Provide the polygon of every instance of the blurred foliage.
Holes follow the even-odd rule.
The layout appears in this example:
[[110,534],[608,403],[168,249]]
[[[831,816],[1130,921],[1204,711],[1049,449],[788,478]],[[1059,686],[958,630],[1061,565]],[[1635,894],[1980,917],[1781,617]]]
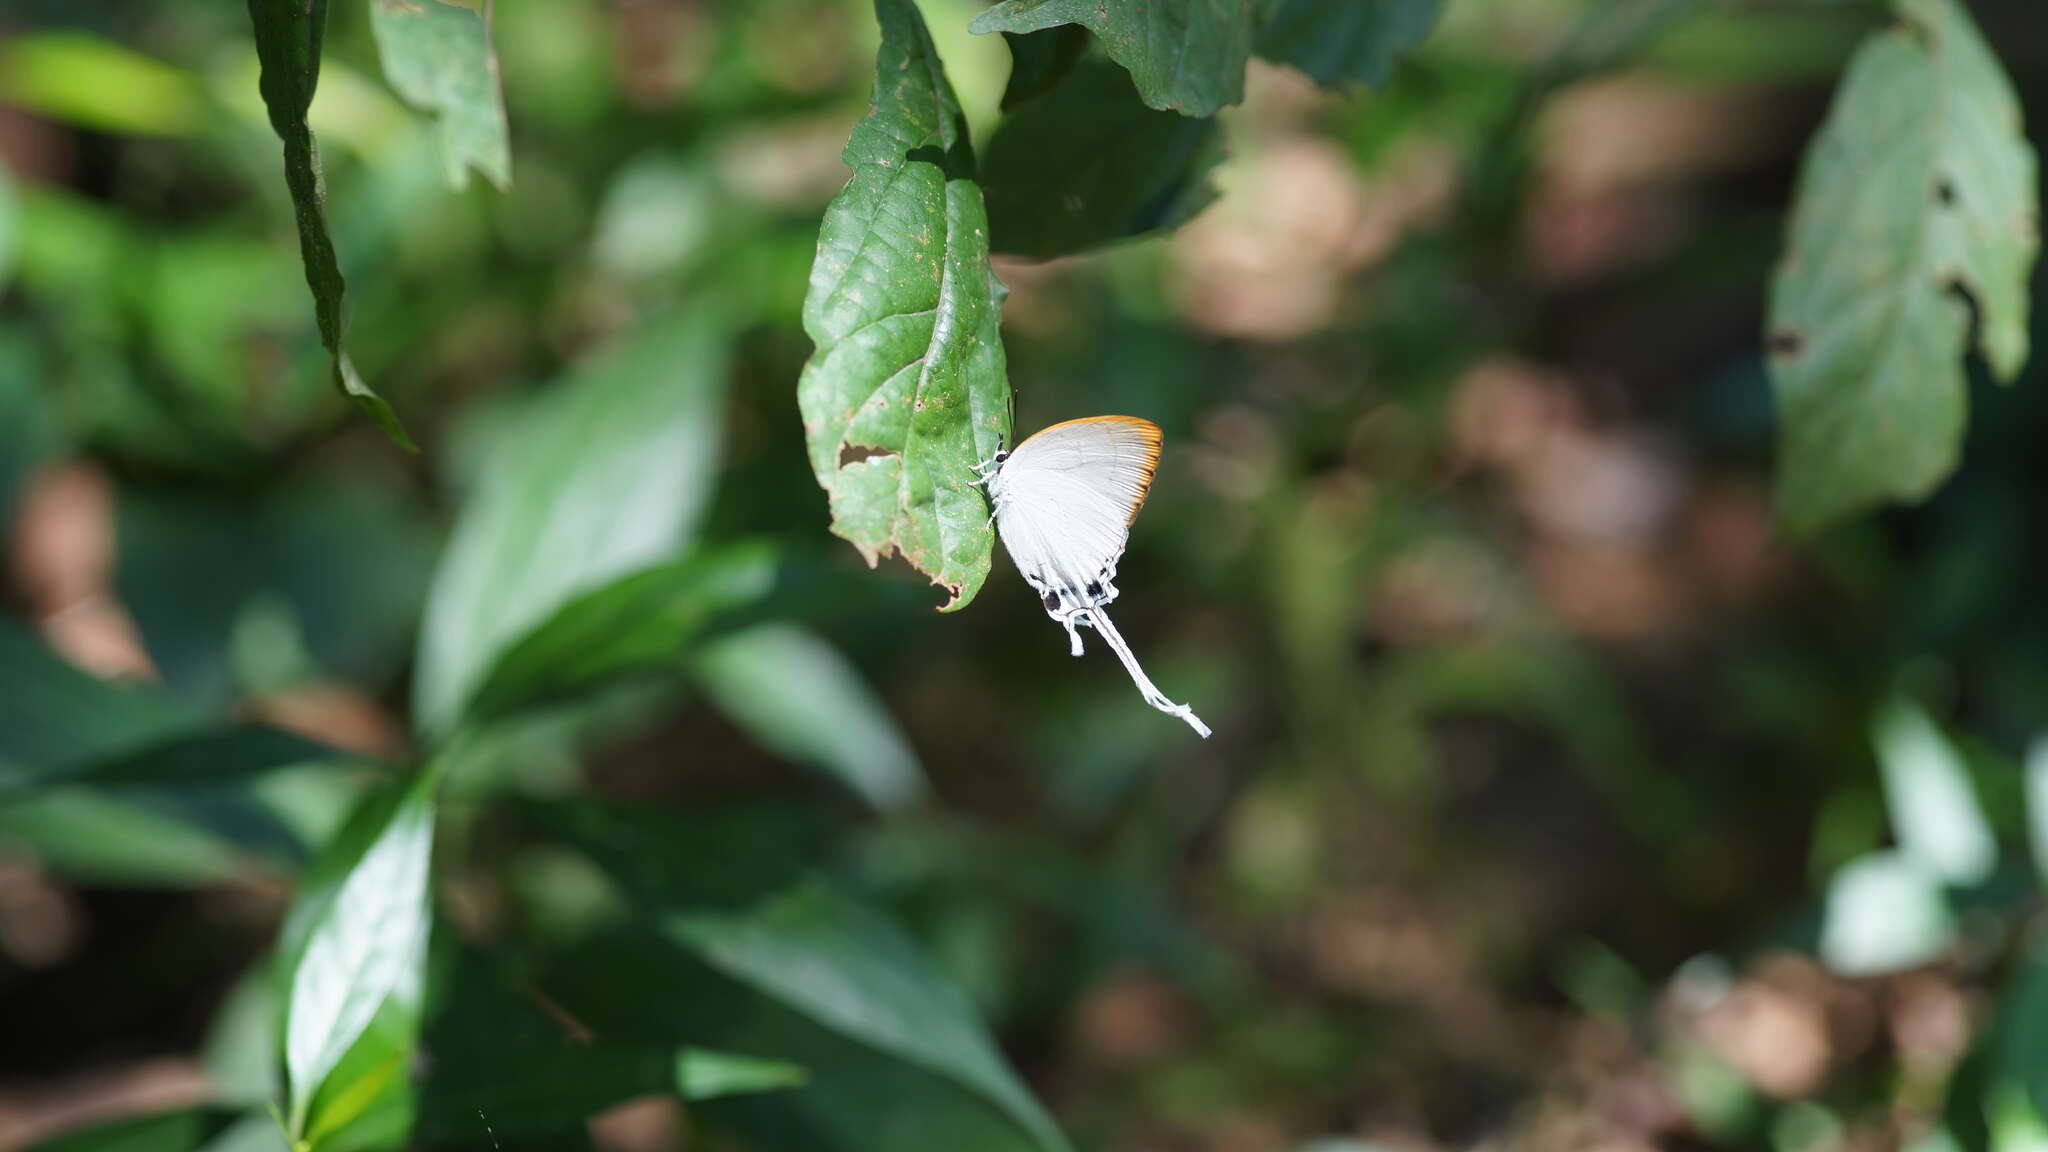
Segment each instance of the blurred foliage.
[[[1124,1149],[1355,1152],[1359,1148],[2017,1149],[2048,1139],[2048,431],[2032,156],[2048,119],[2047,25],[2036,0],[19,2],[0,15],[0,502],[10,511],[0,626],[0,1149]],[[1112,411],[1166,431],[1159,481],[1118,568],[1126,629],[1217,729],[1196,742],[1098,653],[1074,661],[1034,597],[994,556],[981,493],[949,471],[841,492],[845,473],[985,459],[1016,427]],[[1830,417],[1803,425],[1784,333],[1803,276]],[[333,382],[345,359],[407,418],[416,457],[350,415]],[[908,366],[948,406],[855,415]]]

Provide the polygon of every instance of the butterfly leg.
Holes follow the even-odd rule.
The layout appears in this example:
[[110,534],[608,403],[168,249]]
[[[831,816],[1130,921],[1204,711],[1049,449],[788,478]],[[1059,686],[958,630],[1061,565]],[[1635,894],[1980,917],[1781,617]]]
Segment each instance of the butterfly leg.
[[1065,628],[1070,639],[1070,655],[1078,657],[1084,654],[1083,642],[1077,630],[1077,618],[1081,614],[1075,613],[1061,618],[1061,622]]

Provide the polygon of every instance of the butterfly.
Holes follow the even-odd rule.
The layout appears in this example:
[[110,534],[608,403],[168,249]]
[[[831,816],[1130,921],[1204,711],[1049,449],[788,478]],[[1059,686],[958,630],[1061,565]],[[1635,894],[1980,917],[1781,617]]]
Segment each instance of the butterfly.
[[1114,583],[1117,562],[1126,548],[1129,530],[1150,488],[1160,454],[1161,432],[1153,423],[1129,416],[1099,416],[1053,424],[977,466],[975,475],[991,499],[999,535],[1021,574],[1042,600],[1045,610],[1068,631],[1074,657],[1084,652],[1078,626],[1093,627],[1119,657],[1149,706],[1185,720],[1204,739],[1212,732],[1187,705],[1173,703],[1151,682],[1103,609],[1119,595]]

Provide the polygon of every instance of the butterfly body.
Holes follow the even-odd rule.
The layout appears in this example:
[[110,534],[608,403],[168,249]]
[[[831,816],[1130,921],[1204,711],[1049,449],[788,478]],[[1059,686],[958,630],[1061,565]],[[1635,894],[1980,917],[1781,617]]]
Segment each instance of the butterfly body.
[[1010,451],[998,453],[977,472],[994,504],[994,518],[1005,547],[1050,616],[1067,630],[1074,656],[1083,653],[1078,627],[1094,627],[1117,653],[1151,706],[1183,718],[1205,738],[1210,732],[1186,706],[1172,703],[1151,684],[1102,609],[1117,598],[1116,566],[1127,544],[1130,526],[1143,503],[1157,467],[1162,434],[1154,424],[1134,417],[1106,416],[1069,421],[1041,430]]

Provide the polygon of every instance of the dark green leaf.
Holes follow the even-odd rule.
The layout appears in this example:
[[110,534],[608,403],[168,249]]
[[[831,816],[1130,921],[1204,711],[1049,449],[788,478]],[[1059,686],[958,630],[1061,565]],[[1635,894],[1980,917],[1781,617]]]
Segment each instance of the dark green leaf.
[[135,885],[175,885],[215,883],[236,876],[243,862],[234,845],[178,816],[164,814],[130,797],[112,797],[82,789],[55,789],[0,803],[0,846],[27,851],[49,870],[86,881]]
[[1080,25],[1061,25],[1041,32],[1026,34],[1004,33],[1012,58],[1012,66],[1000,107],[1006,112],[1023,103],[1053,89],[1081,58],[1089,46],[1089,34]]
[[384,72],[392,87],[414,107],[438,115],[443,153],[451,185],[462,188],[472,167],[502,189],[510,182],[510,157],[505,112],[499,88],[497,63],[483,15],[471,9],[437,0],[371,0],[371,22]]
[[[965,997],[930,968],[912,944],[892,924],[828,886],[810,884],[741,914],[675,914],[665,922],[664,933],[719,971],[838,1034],[954,1082],[995,1105],[1040,1148],[1063,1149],[1066,1142],[991,1044]],[[821,1082],[826,1071],[814,1069]]]
[[318,675],[380,690],[396,675],[409,653],[439,542],[438,535],[406,493],[377,475],[355,476],[328,469],[271,486],[250,499],[219,493],[163,492],[125,484],[118,495],[117,588],[167,686],[179,695],[217,709],[248,692],[285,686],[252,681],[254,669],[236,664],[236,640],[269,615],[270,630]]
[[[822,1152],[1055,1152],[1067,1145],[1025,1098],[1036,1119],[1021,1120],[958,1069],[930,1070],[948,1057],[934,1049],[924,1061],[906,1060],[863,1034],[729,974],[703,953],[634,929],[597,937],[551,974],[548,986],[559,991],[564,1007],[595,1034],[619,1043],[676,1043],[789,1062],[808,1072],[804,1084],[769,1094],[733,1096],[708,1101],[693,1109],[709,1125],[738,1131],[752,1147],[816,1149]],[[832,942],[810,959],[824,989],[845,990],[836,976],[845,953],[861,953],[871,941],[855,937]],[[933,991],[928,968],[895,969],[893,957],[883,963],[892,992],[876,997],[881,1004],[903,996],[915,1000]],[[938,1002],[926,1002],[918,1021],[947,1017],[958,1002],[958,994],[940,984]],[[872,967],[854,964],[858,981],[873,977]]]
[[139,686],[125,687],[93,677],[58,657],[34,636],[17,625],[0,620],[0,782],[12,776],[29,780],[97,763],[187,734],[204,724],[201,715],[160,692]]
[[562,607],[633,573],[680,559],[711,489],[719,455],[725,377],[725,327],[700,306],[653,321],[621,347],[539,397],[491,450],[475,493],[463,510],[433,584],[421,637],[415,692],[416,723],[431,736],[444,737],[456,727],[504,654]]
[[286,181],[293,205],[307,281],[314,297],[316,321],[324,345],[332,355],[332,381],[404,449],[416,450],[390,405],[359,378],[344,349],[345,285],[324,216],[324,190],[317,145],[305,118],[317,86],[328,0],[248,0],[261,70],[260,88],[272,127],[283,143]]
[[1955,0],[1903,0],[1900,24],[1873,35],[1857,53],[1803,167],[1783,263],[1774,281],[1770,309],[1770,369],[1781,415],[1778,507],[1793,526],[1808,530],[1887,500],[1918,500],[1932,491],[1955,467],[1965,420],[1966,382],[1963,365],[1975,308],[1979,346],[1994,376],[2010,381],[2027,359],[2028,278],[2039,244],[2035,156],[2022,134],[2020,109],[2007,76]]
[[875,0],[882,34],[870,114],[857,125],[842,155],[854,175],[826,210],[804,310],[804,326],[818,348],[803,371],[798,393],[813,470],[830,497],[834,532],[851,541],[871,565],[895,551],[948,591],[950,609],[970,603],[988,573],[993,543],[986,500],[975,483],[974,466],[999,449],[1010,431],[1007,378],[999,328],[1002,288],[988,267],[988,227],[965,124],[922,20],[911,0]]
[[544,989],[519,978],[479,952],[464,948],[451,966],[424,1042],[429,1073],[421,1088],[420,1119],[413,1138],[426,1146],[479,1143],[478,1137],[514,1139],[541,1137],[635,1096],[668,1092],[692,1100],[790,1087],[804,1082],[804,1070],[783,1062],[597,1033],[556,1004]]
[[640,571],[568,602],[502,654],[476,695],[473,708],[477,716],[501,715],[538,702],[589,689],[626,674],[679,665],[690,644],[713,618],[758,601],[770,588],[774,573],[774,553],[764,546],[739,546]]
[[264,1145],[249,1143],[242,1133],[252,1120],[259,1120],[272,1136],[269,1146],[283,1152],[284,1145],[274,1122],[267,1117],[252,1117],[221,1109],[200,1107],[122,1120],[70,1133],[34,1145],[26,1152],[216,1152],[227,1147],[254,1148]]
[[287,995],[281,1032],[290,1130],[298,1141],[338,1131],[366,1112],[391,1084],[405,1081],[418,1024],[431,912],[429,881],[437,774],[430,770],[371,795],[308,873],[280,938]]
[[1174,228],[1217,198],[1207,174],[1223,156],[1221,133],[1214,120],[1194,119],[1148,108],[1138,98],[1127,73],[1104,59],[1081,60],[1046,94],[1024,103],[1005,115],[989,145],[982,175],[995,250],[1047,259],[1122,239]]
[[587,856],[639,902],[655,908],[741,908],[794,883],[820,860],[828,827],[816,809],[805,807],[700,806],[687,809],[580,799],[522,804],[520,813],[542,832]]
[[1202,118],[1243,99],[1245,70],[1253,45],[1254,0],[1129,0],[1111,5],[1097,0],[1007,0],[977,15],[970,27],[973,32],[1028,33],[1067,24],[1081,24],[1094,32],[1111,58],[1128,69],[1146,105]]
[[898,809],[921,799],[927,791],[921,765],[887,710],[846,657],[819,636],[791,625],[770,623],[738,631],[707,644],[693,663],[697,678],[723,713],[747,730],[764,747],[788,759],[818,766],[880,809]]
[[1257,31],[1256,50],[1262,57],[1297,68],[1325,86],[1336,87],[1351,84],[1377,85],[1389,75],[1396,57],[1418,45],[1435,26],[1444,0],[1281,0]]

